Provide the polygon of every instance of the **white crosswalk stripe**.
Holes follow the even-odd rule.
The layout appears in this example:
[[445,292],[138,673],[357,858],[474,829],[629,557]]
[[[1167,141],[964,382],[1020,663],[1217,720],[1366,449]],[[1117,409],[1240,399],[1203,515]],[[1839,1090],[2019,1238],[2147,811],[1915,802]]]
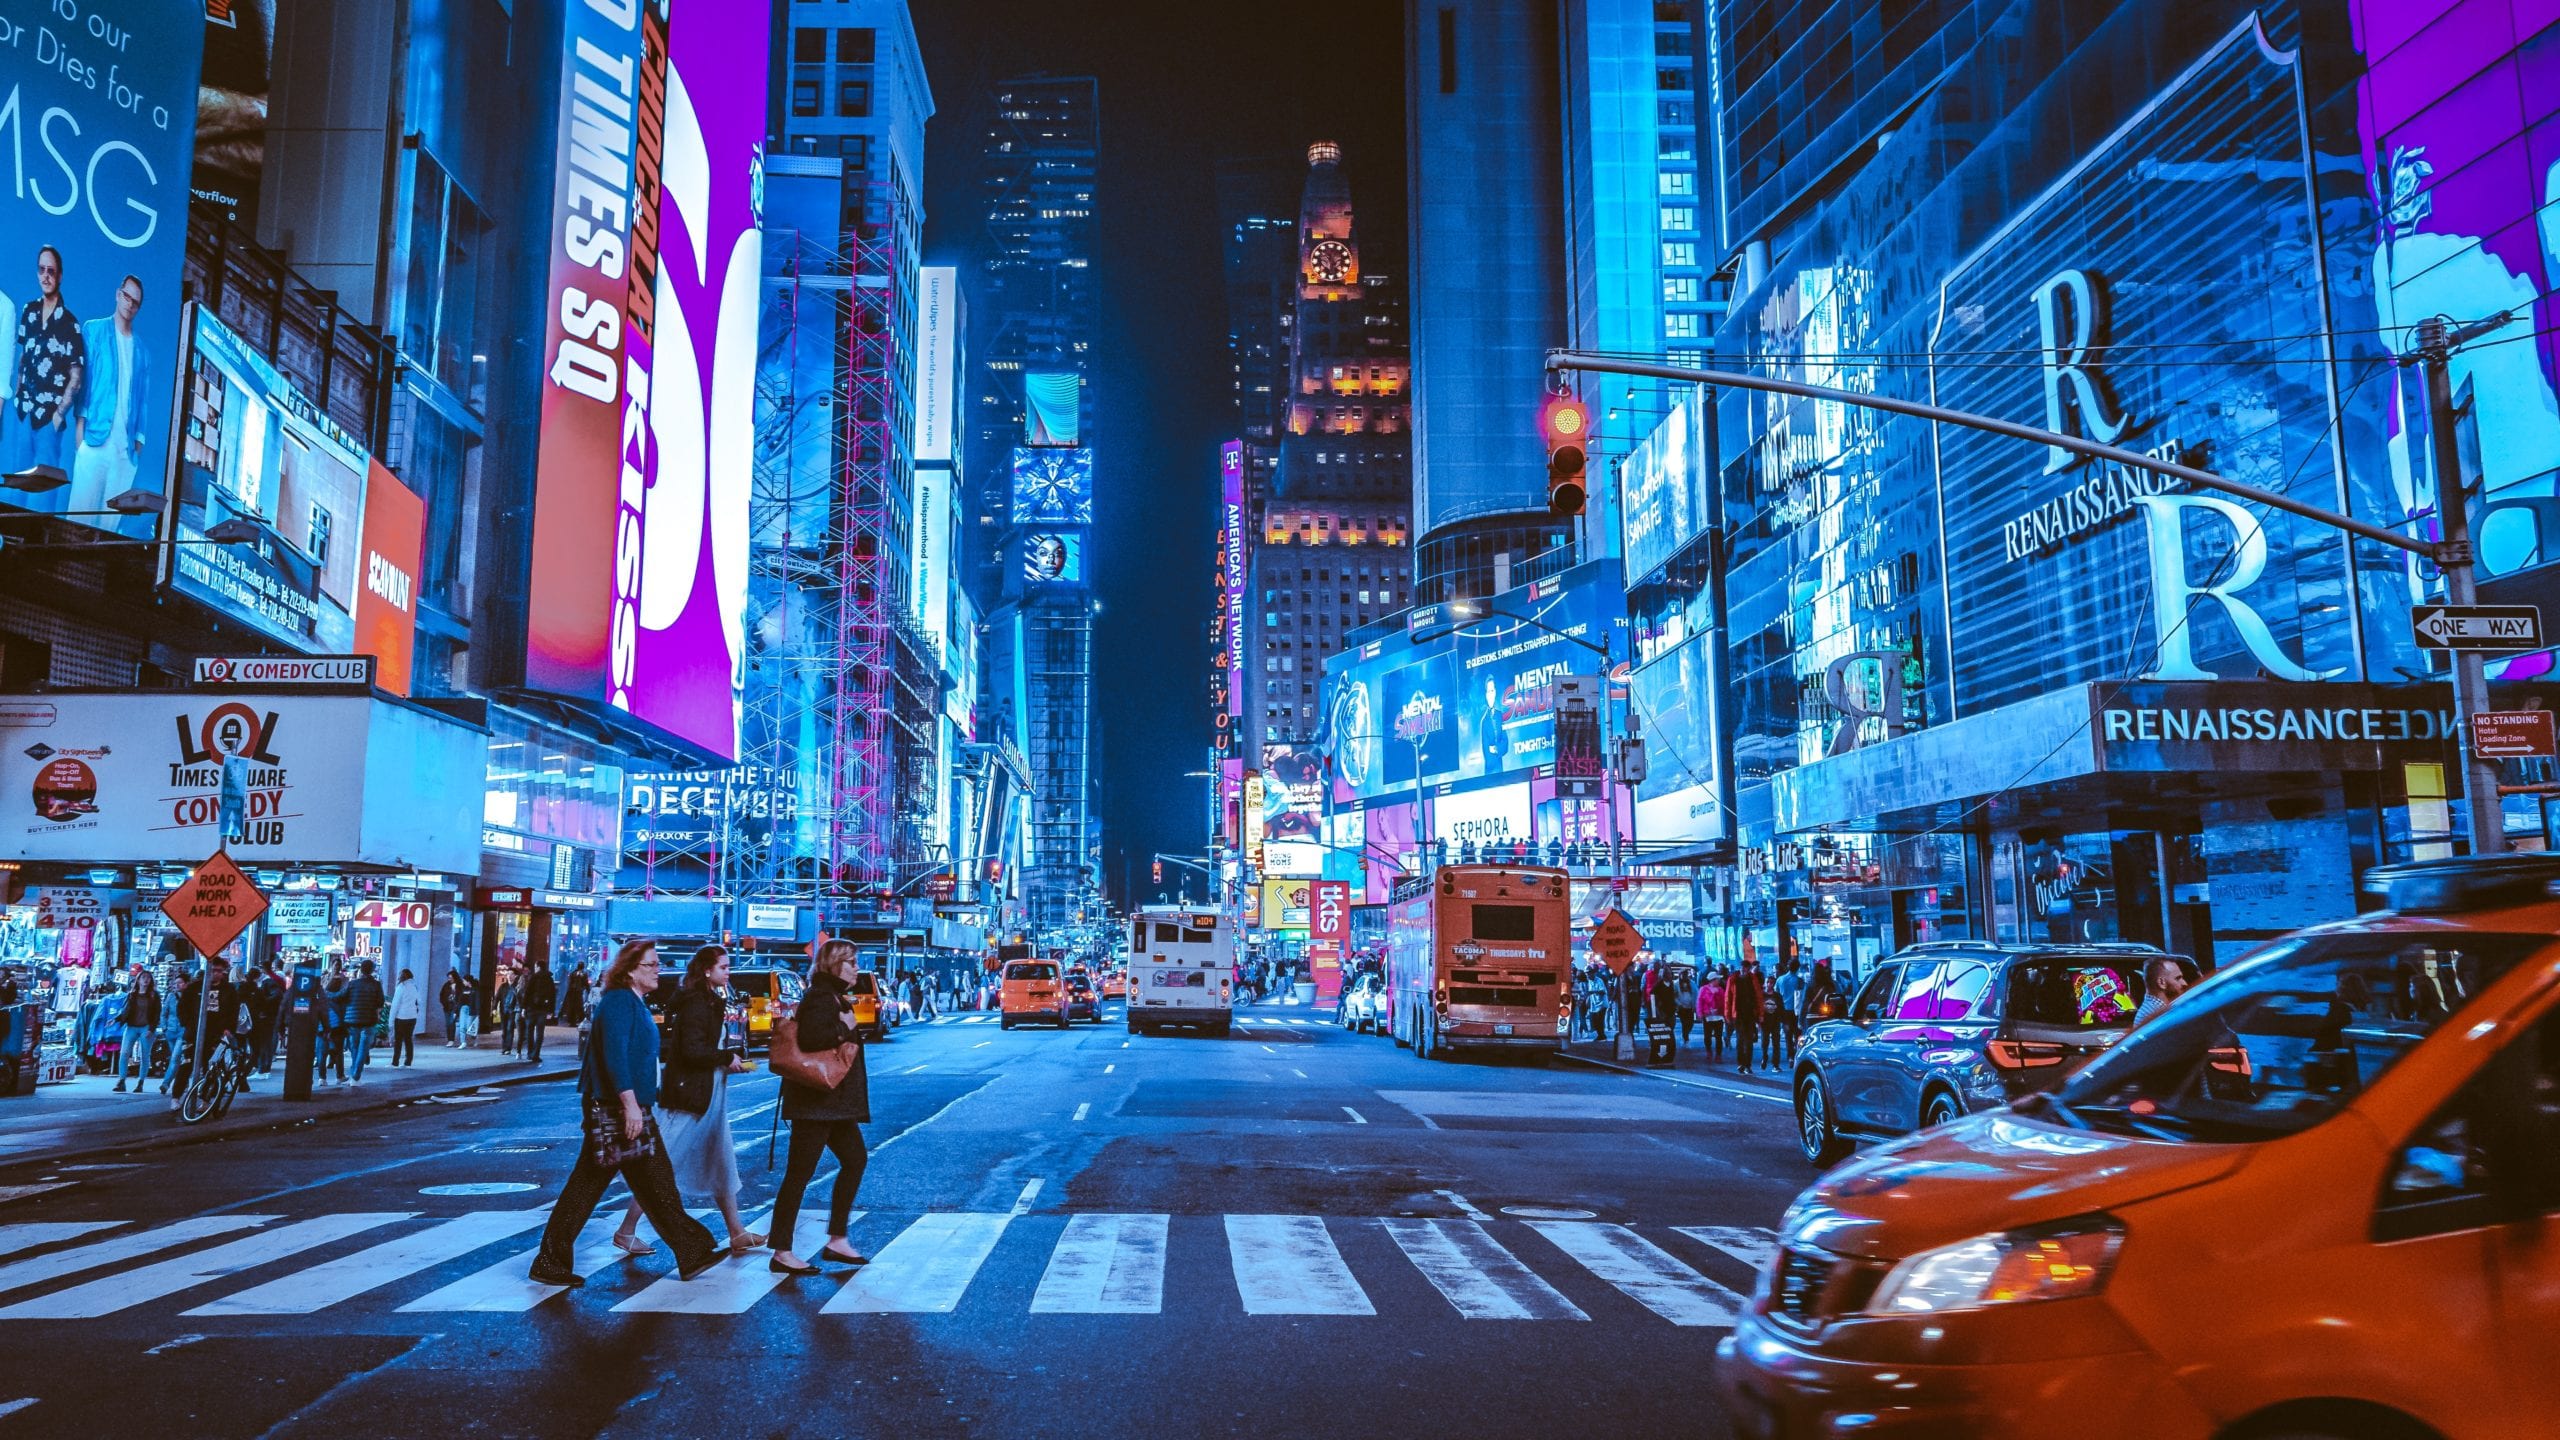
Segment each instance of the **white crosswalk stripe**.
[[1467,1319],[1588,1319],[1587,1315],[1501,1245],[1477,1222],[1470,1219],[1391,1218],[1381,1221],[1392,1238],[1429,1281]]
[[101,1221],[97,1222],[35,1222],[0,1225],[0,1255],[6,1255],[53,1244],[85,1234],[113,1228],[126,1222],[120,1221]]
[[1321,1216],[1231,1215],[1225,1217],[1231,1261],[1238,1290],[1247,1314],[1375,1315],[1375,1309],[1343,1260]]
[[32,1286],[212,1236],[261,1226],[281,1217],[259,1215],[200,1216],[145,1231],[119,1236],[70,1250],[29,1258],[0,1268],[0,1293]]
[[1677,1326],[1732,1325],[1744,1304],[1740,1296],[1702,1275],[1625,1226],[1584,1221],[1532,1221],[1530,1226],[1591,1272]]
[[217,1246],[23,1301],[0,1310],[0,1320],[94,1318],[129,1309],[259,1265],[270,1263],[381,1226],[409,1218],[413,1212],[364,1212],[322,1216],[254,1234]]
[[[1439,1298],[1407,1285],[1385,1291],[1410,1319],[1424,1303],[1440,1318],[1729,1326],[1746,1302],[1630,1225],[1522,1220],[1490,1216],[1351,1219],[1275,1214],[1180,1217],[1159,1213],[940,1212],[897,1216],[869,1265],[798,1286],[768,1270],[770,1251],[725,1257],[694,1281],[676,1280],[666,1246],[633,1260],[610,1244],[618,1202],[581,1231],[571,1264],[591,1285],[564,1304],[635,1314],[737,1316],[769,1303],[845,1316],[1010,1311],[1040,1315],[1164,1315],[1170,1247],[1177,1227],[1221,1228],[1234,1290],[1219,1280],[1216,1304],[1256,1316],[1374,1317],[1382,1312],[1337,1241],[1382,1233]],[[0,1296],[17,1292],[0,1321],[118,1316],[178,1296],[169,1312],[202,1319],[301,1315],[368,1304],[402,1314],[529,1312],[564,1292],[529,1278],[534,1252],[523,1243],[548,1217],[547,1207],[437,1215],[369,1212],[313,1216],[211,1215],[126,1231],[129,1221],[30,1222],[0,1228]],[[1674,1232],[1755,1269],[1768,1261],[1775,1241],[1765,1228],[1703,1225],[1644,1229],[1656,1238]],[[1635,1303],[1588,1309],[1559,1289],[1559,1268],[1586,1272]],[[811,1259],[826,1242],[823,1199],[833,1176],[813,1187],[794,1248]],[[988,1267],[1007,1245],[1046,1247],[1046,1264],[1027,1296],[1024,1265]],[[1351,1249],[1364,1268],[1386,1263],[1375,1244]],[[235,1275],[249,1288],[186,1297]],[[1189,1271],[1193,1286],[1215,1271]]]
[[1170,1216],[1161,1214],[1080,1214],[1071,1216],[1030,1305],[1032,1313],[1161,1313],[1164,1267]]
[[184,1312],[192,1316],[305,1314],[315,1312],[536,1227],[548,1217],[545,1208],[472,1213],[276,1279]]

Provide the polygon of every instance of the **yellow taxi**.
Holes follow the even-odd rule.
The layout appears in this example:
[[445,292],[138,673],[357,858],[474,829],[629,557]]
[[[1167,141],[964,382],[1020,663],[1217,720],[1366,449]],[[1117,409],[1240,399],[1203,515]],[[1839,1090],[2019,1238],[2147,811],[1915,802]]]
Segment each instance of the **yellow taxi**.
[[885,1038],[888,1027],[884,1020],[884,1003],[882,989],[875,975],[868,971],[857,971],[850,986],[853,1009],[853,1027],[857,1038],[866,1041],[876,1041]]
[[730,987],[733,995],[745,1004],[747,1043],[751,1049],[760,1051],[768,1047],[772,1025],[778,1011],[786,1014],[797,1006],[804,990],[804,978],[794,970],[775,968],[743,968],[732,965]]
[[1059,964],[1053,960],[1016,960],[1005,963],[1000,976],[1000,1027],[1008,1030],[1019,1022],[1038,1020],[1056,1024],[1061,1030],[1069,1027],[1066,991]]
[[1104,970],[1097,987],[1103,999],[1122,999],[1126,997],[1127,985],[1127,972],[1125,968],[1116,966]]
[[2560,1432],[2560,902],[2560,855],[2432,861],[2372,872],[2389,909],[2292,935],[2201,983],[2053,1091],[1879,1147],[1829,1173],[1790,1208],[1753,1301],[1719,1351],[1718,1373],[1741,1437],[2066,1437],[2070,1440],[2549,1440]]

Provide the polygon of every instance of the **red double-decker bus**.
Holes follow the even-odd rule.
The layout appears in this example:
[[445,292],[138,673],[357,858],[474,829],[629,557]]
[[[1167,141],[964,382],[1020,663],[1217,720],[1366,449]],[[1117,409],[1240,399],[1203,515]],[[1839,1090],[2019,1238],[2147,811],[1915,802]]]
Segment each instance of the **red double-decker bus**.
[[1564,870],[1536,865],[1451,865],[1400,886],[1389,907],[1384,980],[1391,1035],[1426,1058],[1445,1058],[1458,1047],[1519,1047],[1552,1051],[1562,1047],[1570,1019],[1571,924],[1568,877]]

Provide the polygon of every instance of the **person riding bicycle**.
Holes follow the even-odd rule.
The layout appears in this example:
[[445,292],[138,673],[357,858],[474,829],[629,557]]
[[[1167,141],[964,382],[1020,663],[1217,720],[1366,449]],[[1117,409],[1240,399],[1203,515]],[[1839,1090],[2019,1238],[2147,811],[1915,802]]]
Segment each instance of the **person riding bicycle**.
[[[209,958],[203,973],[188,977],[179,990],[178,1011],[183,1023],[182,1044],[187,1048],[174,1068],[172,1094],[184,1096],[198,1044],[208,1052],[235,1033],[244,997],[239,987],[230,979],[228,960],[218,955]],[[245,1073],[238,1078],[240,1087],[246,1089]],[[206,1006],[210,991],[210,1004],[199,1018],[199,1009]]]

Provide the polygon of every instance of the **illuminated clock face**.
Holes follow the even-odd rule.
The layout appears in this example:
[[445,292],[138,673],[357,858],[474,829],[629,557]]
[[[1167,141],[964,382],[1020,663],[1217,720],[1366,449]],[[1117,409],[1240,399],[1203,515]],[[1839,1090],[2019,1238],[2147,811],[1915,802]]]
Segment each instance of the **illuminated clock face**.
[[1311,271],[1319,280],[1329,283],[1340,283],[1348,277],[1352,269],[1353,255],[1349,246],[1338,239],[1327,239],[1318,242],[1310,251],[1309,260]]

